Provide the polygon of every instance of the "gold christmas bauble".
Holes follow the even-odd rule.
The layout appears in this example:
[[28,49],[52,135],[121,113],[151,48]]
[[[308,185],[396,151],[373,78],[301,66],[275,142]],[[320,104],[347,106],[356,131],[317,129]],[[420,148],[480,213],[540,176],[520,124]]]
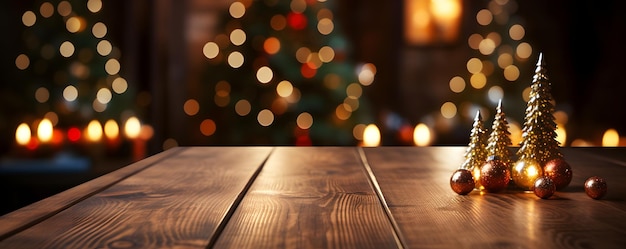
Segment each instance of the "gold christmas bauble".
[[513,181],[517,186],[522,188],[526,190],[532,190],[534,186],[536,180],[543,175],[543,171],[541,165],[535,160],[530,158],[526,158],[520,160],[515,163],[512,169],[511,176]]

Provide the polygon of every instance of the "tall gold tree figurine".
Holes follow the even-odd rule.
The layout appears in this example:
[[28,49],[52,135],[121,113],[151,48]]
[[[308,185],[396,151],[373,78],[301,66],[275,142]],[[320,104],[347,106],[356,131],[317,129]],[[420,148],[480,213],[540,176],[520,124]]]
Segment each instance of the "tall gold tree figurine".
[[512,143],[510,137],[510,133],[508,130],[509,126],[505,114],[502,110],[502,100],[500,100],[496,108],[496,112],[494,120],[492,126],[492,130],[488,139],[487,150],[488,156],[493,156],[497,158],[503,162],[510,167],[512,163],[511,157],[510,156],[509,147]]
[[557,138],[555,117],[553,116],[554,108],[553,99],[551,93],[551,85],[546,74],[544,58],[542,53],[540,53],[532,83],[529,99],[525,113],[525,117],[522,132],[522,140],[517,155],[520,160],[527,158],[535,159],[542,167],[549,161],[553,159],[563,158],[559,148],[559,142],[555,139]]
[[551,84],[547,76],[543,54],[540,52],[533,79],[529,99],[525,113],[525,118],[522,133],[522,141],[517,152],[518,159],[512,171],[513,180],[517,185],[528,189],[532,188],[535,179],[540,175],[545,175],[551,178],[554,182],[557,189],[561,189],[567,186],[570,182],[572,178],[572,169],[564,159],[560,149],[556,131],[557,127],[553,113],[554,111],[554,101],[551,94]]

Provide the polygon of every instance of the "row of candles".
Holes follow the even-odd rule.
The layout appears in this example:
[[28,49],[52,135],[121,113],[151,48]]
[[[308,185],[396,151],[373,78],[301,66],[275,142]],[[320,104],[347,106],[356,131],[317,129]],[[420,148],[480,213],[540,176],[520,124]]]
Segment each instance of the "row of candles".
[[[106,149],[114,150],[120,147],[125,138],[132,144],[132,156],[133,160],[140,160],[146,156],[146,142],[152,138],[154,132],[152,127],[146,124],[142,124],[137,117],[130,117],[124,122],[122,129],[116,121],[112,119],[105,122],[103,126],[99,120],[91,120],[86,127],[82,129],[76,126],[70,127],[66,130],[55,127],[50,119],[44,118],[34,124],[32,130],[30,125],[26,123],[21,123],[16,129],[15,136],[15,140],[19,148],[25,149],[25,154],[29,155],[34,154],[39,151],[54,150],[61,150],[67,144],[74,144],[78,146],[85,145],[92,148],[94,153],[101,153]],[[106,144],[106,148],[101,147]]]

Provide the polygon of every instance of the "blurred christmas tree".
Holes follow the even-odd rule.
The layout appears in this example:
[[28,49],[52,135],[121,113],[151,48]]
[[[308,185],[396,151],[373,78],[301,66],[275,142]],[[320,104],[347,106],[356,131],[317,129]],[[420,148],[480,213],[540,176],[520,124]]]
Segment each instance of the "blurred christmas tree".
[[[529,78],[532,72],[531,65],[528,61],[532,54],[532,47],[529,43],[524,41],[525,34],[524,21],[521,17],[515,14],[517,10],[517,2],[513,0],[504,1],[496,0],[486,1],[486,8],[482,8],[476,12],[475,19],[478,23],[476,32],[470,35],[467,41],[474,55],[466,63],[468,75],[464,76],[455,76],[449,81],[451,91],[455,93],[453,104],[458,108],[461,119],[470,120],[478,109],[488,117],[492,106],[497,104],[500,99],[505,99],[507,103],[506,110],[513,117],[522,117],[530,90],[529,85],[523,80]],[[511,117],[510,121],[513,144],[517,145],[521,139],[520,124]],[[450,105],[449,101],[443,105]]]
[[[93,127],[96,133],[108,135],[112,133],[118,134],[120,125],[131,115],[136,115],[133,101],[134,93],[128,82],[120,75],[121,67],[120,62],[121,52],[107,38],[108,28],[99,15],[104,4],[99,0],[68,0],[64,1],[36,1],[33,10],[24,11],[21,20],[25,28],[22,33],[23,49],[16,57],[15,65],[19,70],[19,81],[10,83],[22,86],[18,96],[22,96],[19,101],[22,109],[19,120],[36,128],[36,123],[44,118],[50,120],[54,126],[68,131],[67,138],[77,143],[81,133],[88,123],[99,123]],[[102,127],[108,120],[109,132]]]
[[204,45],[203,52],[209,61],[205,73],[202,94],[198,99],[189,99],[185,105],[202,107],[193,117],[198,119],[200,130],[209,144],[279,144],[316,145],[345,145],[356,144],[367,124],[373,122],[373,118],[363,97],[363,87],[373,83],[377,68],[371,63],[356,63],[350,60],[350,48],[346,39],[342,36],[341,27],[333,15],[332,1],[294,0],[268,0],[264,1],[236,1],[231,4],[227,15],[222,18],[224,30]]

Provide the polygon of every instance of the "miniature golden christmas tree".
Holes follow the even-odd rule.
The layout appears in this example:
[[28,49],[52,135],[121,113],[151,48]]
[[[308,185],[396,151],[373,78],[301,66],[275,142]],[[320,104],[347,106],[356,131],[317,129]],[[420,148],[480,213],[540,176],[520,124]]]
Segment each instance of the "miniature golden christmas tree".
[[517,153],[519,160],[530,158],[535,160],[542,166],[552,159],[563,158],[559,148],[559,143],[556,139],[557,135],[556,130],[556,123],[553,115],[554,107],[552,96],[550,92],[551,88],[551,84],[547,78],[543,54],[540,53],[532,83],[529,99],[525,113],[525,119],[522,132],[522,141],[519,149]]
[[497,107],[495,117],[492,126],[492,131],[488,139],[487,150],[489,157],[493,156],[497,158],[503,162],[510,167],[512,161],[510,157],[509,147],[512,143],[510,137],[510,133],[508,130],[508,122],[506,119],[505,113],[502,110],[502,101],[500,100]]
[[473,127],[470,134],[470,141],[467,149],[465,155],[465,161],[460,168],[471,170],[478,169],[485,163],[487,158],[486,141],[487,140],[486,131],[483,124],[482,118],[479,111],[478,111],[474,120]]

